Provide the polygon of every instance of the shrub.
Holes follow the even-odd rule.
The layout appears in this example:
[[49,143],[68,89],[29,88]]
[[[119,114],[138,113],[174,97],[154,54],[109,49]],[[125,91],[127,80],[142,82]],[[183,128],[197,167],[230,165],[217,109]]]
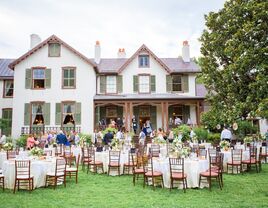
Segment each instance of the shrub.
[[196,135],[196,136],[199,141],[202,140],[207,140],[208,138],[208,134],[209,134],[207,130],[208,129],[206,129],[202,127],[195,127],[193,130]]
[[27,141],[27,135],[24,135],[20,136],[20,137],[16,139],[16,146],[20,147],[24,147],[22,148],[26,147]]
[[180,134],[182,134],[182,140],[183,142],[189,140],[190,138],[190,131],[191,131],[189,126],[187,125],[182,125],[178,126],[179,127],[173,129],[174,135],[177,136]]
[[207,141],[213,144],[218,144],[220,141],[220,133],[211,133],[207,135],[209,136],[208,137]]

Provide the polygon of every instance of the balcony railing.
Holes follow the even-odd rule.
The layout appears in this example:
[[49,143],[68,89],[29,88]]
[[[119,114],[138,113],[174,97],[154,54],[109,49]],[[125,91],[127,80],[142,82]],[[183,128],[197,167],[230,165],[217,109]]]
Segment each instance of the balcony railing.
[[55,126],[54,127],[48,126],[50,127],[46,126],[40,125],[42,126],[22,127],[21,130],[21,134],[39,134],[40,132],[44,133],[50,131],[59,132],[61,130],[67,132],[74,131],[80,133],[81,133],[81,127],[79,126],[67,126],[63,127]]

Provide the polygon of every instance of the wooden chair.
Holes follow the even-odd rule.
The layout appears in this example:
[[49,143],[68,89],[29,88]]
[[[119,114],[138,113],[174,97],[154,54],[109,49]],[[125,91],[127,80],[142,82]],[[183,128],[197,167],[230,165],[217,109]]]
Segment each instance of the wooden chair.
[[200,149],[198,149],[197,156],[199,157],[203,157],[201,158],[207,159],[207,150],[202,148]]
[[257,174],[259,171],[258,167],[259,163],[257,154],[257,148],[254,146],[250,146],[249,149],[249,159],[247,160],[242,160],[242,165],[246,165],[247,167],[247,171],[249,171],[253,165],[254,166],[255,166]]
[[126,170],[128,175],[130,174],[130,170],[132,171],[134,166],[138,165],[137,164],[136,159],[136,155],[137,157],[136,153],[131,153],[129,150],[128,155],[128,162],[123,164],[123,174],[125,174]]
[[87,174],[89,171],[90,167],[93,167],[93,172],[96,173],[98,172],[98,168],[99,168],[103,171],[101,172],[104,173],[103,162],[101,161],[97,161],[96,159],[96,155],[95,155],[96,153],[94,149],[95,148],[91,148],[91,150],[90,148],[88,152],[89,152],[90,163],[89,161],[87,168]]
[[71,148],[69,147],[64,146],[63,151],[63,157],[65,158],[66,162],[66,163],[70,168],[74,162],[75,163],[76,158],[75,157],[71,151]]
[[111,151],[113,150],[109,151],[109,158],[108,171],[108,175],[110,175],[110,170],[113,169],[117,169],[119,177],[120,175],[120,151]]
[[82,154],[82,168],[83,172],[85,169],[85,165],[86,165],[88,166],[92,159],[91,158],[90,152],[90,148],[86,147],[82,147],[84,148],[81,148]]
[[261,164],[262,160],[266,161],[264,162],[267,163],[268,151],[268,150],[267,146],[263,146],[261,147],[260,148],[259,159],[259,163],[260,169],[261,171]]
[[1,173],[0,176],[0,185],[2,186],[3,192],[5,188],[5,186],[4,175]]
[[229,166],[230,166],[232,171],[232,175],[233,173],[234,167],[236,167],[237,173],[242,171],[242,149],[232,149],[231,152],[231,159],[233,159],[229,162],[227,162],[227,172],[228,174]]
[[[133,182],[134,187],[137,179],[138,180],[140,176],[142,176],[144,181],[145,168],[144,170],[144,163],[142,163],[146,160],[142,157],[148,157],[145,155],[141,155],[137,152],[135,158],[134,154],[131,154],[132,160],[132,162],[133,160],[135,164],[136,162],[136,166],[132,165]],[[142,159],[141,163],[140,161],[139,163],[138,158],[142,158]]]
[[56,165],[55,172],[51,172],[47,173],[46,177],[46,181],[45,186],[46,187],[49,185],[53,185],[55,190],[57,184],[62,183],[64,184],[64,187],[66,187],[66,162],[64,158],[61,158],[56,160]]
[[78,182],[78,170],[80,159],[80,155],[79,153],[76,159],[75,157],[75,165],[70,167],[67,167],[66,170],[66,176],[69,176],[69,178],[72,178],[70,177],[75,176],[76,180],[76,185]]
[[15,180],[13,193],[15,194],[17,186],[19,191],[20,187],[20,185],[28,185],[28,190],[31,192],[33,190],[34,186],[34,178],[31,174],[30,168],[31,170],[31,164],[30,160],[15,160]]
[[215,169],[215,166],[216,162],[214,161],[218,161],[221,162],[220,159],[216,159],[213,157],[219,157],[219,155],[215,155],[217,156],[210,156],[209,159],[209,169],[207,171],[203,172],[200,173],[199,178],[199,188],[202,180],[206,180],[209,186],[209,190],[211,191],[211,183],[212,179],[216,179],[218,181],[220,189],[222,189],[221,181],[220,177],[220,173],[218,173],[222,170],[219,170]]
[[149,150],[149,154],[153,157],[159,157],[160,153],[160,145],[158,144],[151,144],[151,148]]
[[184,158],[169,158],[170,176],[170,192],[172,188],[173,190],[174,182],[175,181],[182,181],[183,185],[183,189],[185,193],[186,192],[187,186],[187,176],[184,172]]
[[[144,179],[144,183],[143,187],[145,187],[145,183],[147,185],[149,185],[149,179],[151,179],[153,188],[155,191],[155,186],[159,181],[160,183],[162,188],[164,187],[163,176],[163,174],[161,172],[157,171],[154,170],[153,165],[153,158],[151,155],[148,159],[148,162],[144,169],[145,169]],[[144,163],[145,164],[146,164],[145,160]]]
[[58,144],[55,148],[55,156],[57,157],[62,156],[63,152],[63,146],[61,143],[59,146]]
[[7,156],[7,160],[11,159],[15,159],[17,154],[16,155],[16,151],[10,150],[12,151],[8,150],[7,150],[6,154]]

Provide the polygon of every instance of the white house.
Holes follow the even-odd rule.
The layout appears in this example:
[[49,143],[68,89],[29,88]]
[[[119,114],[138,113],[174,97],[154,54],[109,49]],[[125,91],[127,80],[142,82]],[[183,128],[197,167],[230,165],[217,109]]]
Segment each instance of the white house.
[[106,124],[112,119],[116,120],[119,118],[124,119],[126,129],[131,130],[131,120],[133,116],[137,117],[139,128],[147,120],[151,121],[153,128],[162,128],[166,130],[174,124],[174,120],[177,116],[185,123],[199,124],[201,111],[203,111],[203,105],[206,92],[204,86],[196,84],[196,76],[201,70],[190,58],[189,45],[187,41],[183,41],[182,52],[182,57],[174,58],[159,58],[144,44],[128,59],[124,49],[118,50],[118,58],[105,59],[101,58],[101,46],[97,40],[95,47],[95,57],[90,59],[86,57],[54,35],[42,42],[37,35],[31,35],[31,49],[16,60],[0,60],[0,88],[6,92],[13,90],[13,96],[7,96],[0,101],[1,113],[6,117],[10,116],[5,109],[9,109],[12,114],[12,135],[16,137],[23,133],[62,129],[80,131],[90,133],[99,125],[99,121],[103,120]]

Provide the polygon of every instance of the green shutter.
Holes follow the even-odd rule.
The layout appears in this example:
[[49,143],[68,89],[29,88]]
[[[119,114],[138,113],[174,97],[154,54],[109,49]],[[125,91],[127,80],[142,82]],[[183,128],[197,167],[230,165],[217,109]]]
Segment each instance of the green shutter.
[[150,113],[151,115],[150,120],[152,127],[152,129],[157,129],[157,113],[156,106],[150,106]]
[[122,93],[123,91],[123,84],[122,75],[118,75],[117,78],[117,91],[118,93]]
[[133,90],[134,92],[138,92],[138,77],[139,76],[135,75],[133,77]]
[[32,69],[26,69],[25,76],[25,89],[31,89],[32,85]]
[[46,89],[51,88],[51,69],[45,69],[45,87]]
[[100,107],[98,106],[96,107],[95,108],[95,125],[98,126],[99,124],[100,119],[101,121],[100,116]]
[[167,92],[171,92],[172,90],[172,76],[170,75],[166,75],[166,90]]
[[43,107],[44,111],[43,109],[44,115],[44,124],[46,125],[50,125],[50,103],[45,103]]
[[150,77],[151,81],[150,79],[151,85],[151,92],[155,92],[156,90],[156,80],[155,75],[151,75]]
[[106,91],[106,76],[100,76],[100,93],[105,93]]
[[189,92],[189,88],[188,75],[183,75],[182,78],[182,88],[183,92]]
[[31,108],[30,110],[30,104],[29,103],[25,103],[24,106],[24,125],[30,125],[30,112]]
[[76,125],[80,125],[81,123],[81,103],[75,103],[75,123]]
[[55,124],[57,125],[61,125],[61,103],[56,103],[56,111]]
[[183,108],[183,123],[185,123],[186,124],[188,120],[189,117],[190,119],[190,106],[186,105],[184,105]]

